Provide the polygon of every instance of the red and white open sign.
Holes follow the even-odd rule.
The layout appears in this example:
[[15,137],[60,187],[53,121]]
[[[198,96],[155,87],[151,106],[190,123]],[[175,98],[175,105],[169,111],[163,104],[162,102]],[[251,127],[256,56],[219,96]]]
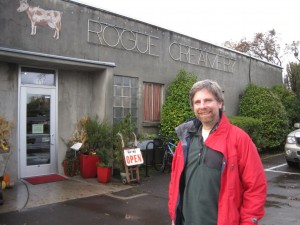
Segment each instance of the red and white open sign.
[[124,158],[127,166],[132,166],[136,165],[143,164],[143,158],[141,153],[140,148],[135,148],[131,149],[124,149]]

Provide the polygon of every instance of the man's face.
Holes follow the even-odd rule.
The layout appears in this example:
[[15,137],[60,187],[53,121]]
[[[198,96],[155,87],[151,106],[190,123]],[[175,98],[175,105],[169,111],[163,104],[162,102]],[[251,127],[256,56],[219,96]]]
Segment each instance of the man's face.
[[219,118],[219,111],[222,107],[222,103],[218,102],[215,98],[213,94],[206,89],[203,89],[195,93],[193,100],[193,107],[195,115],[202,123],[204,128],[208,129],[212,129],[213,126],[218,122]]

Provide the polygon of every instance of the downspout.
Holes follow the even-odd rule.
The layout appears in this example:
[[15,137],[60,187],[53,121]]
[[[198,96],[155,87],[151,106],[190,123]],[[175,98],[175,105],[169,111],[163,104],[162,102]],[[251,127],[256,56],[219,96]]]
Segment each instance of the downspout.
[[252,60],[250,56],[249,70],[249,76],[248,74],[249,78],[249,83],[251,83],[251,64]]

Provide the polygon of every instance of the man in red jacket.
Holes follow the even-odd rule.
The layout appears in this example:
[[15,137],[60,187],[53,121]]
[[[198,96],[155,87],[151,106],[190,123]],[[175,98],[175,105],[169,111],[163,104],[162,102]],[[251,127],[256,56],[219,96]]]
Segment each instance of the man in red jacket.
[[194,84],[190,91],[190,102],[196,117],[178,126],[176,130],[179,140],[173,160],[171,178],[169,188],[169,213],[171,217],[173,225],[243,225],[258,224],[258,220],[262,218],[264,214],[264,206],[266,198],[267,184],[263,166],[256,147],[250,138],[244,131],[230,123],[226,116],[222,111],[224,103],[223,93],[220,87],[216,82],[209,80],[203,80]]

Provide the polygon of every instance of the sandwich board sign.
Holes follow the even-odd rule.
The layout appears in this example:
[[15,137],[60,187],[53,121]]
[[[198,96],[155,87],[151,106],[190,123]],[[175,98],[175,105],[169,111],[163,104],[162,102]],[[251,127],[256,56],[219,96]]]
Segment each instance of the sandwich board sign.
[[132,166],[139,165],[144,163],[140,148],[132,148],[130,149],[124,149],[124,156],[125,162],[127,166]]

